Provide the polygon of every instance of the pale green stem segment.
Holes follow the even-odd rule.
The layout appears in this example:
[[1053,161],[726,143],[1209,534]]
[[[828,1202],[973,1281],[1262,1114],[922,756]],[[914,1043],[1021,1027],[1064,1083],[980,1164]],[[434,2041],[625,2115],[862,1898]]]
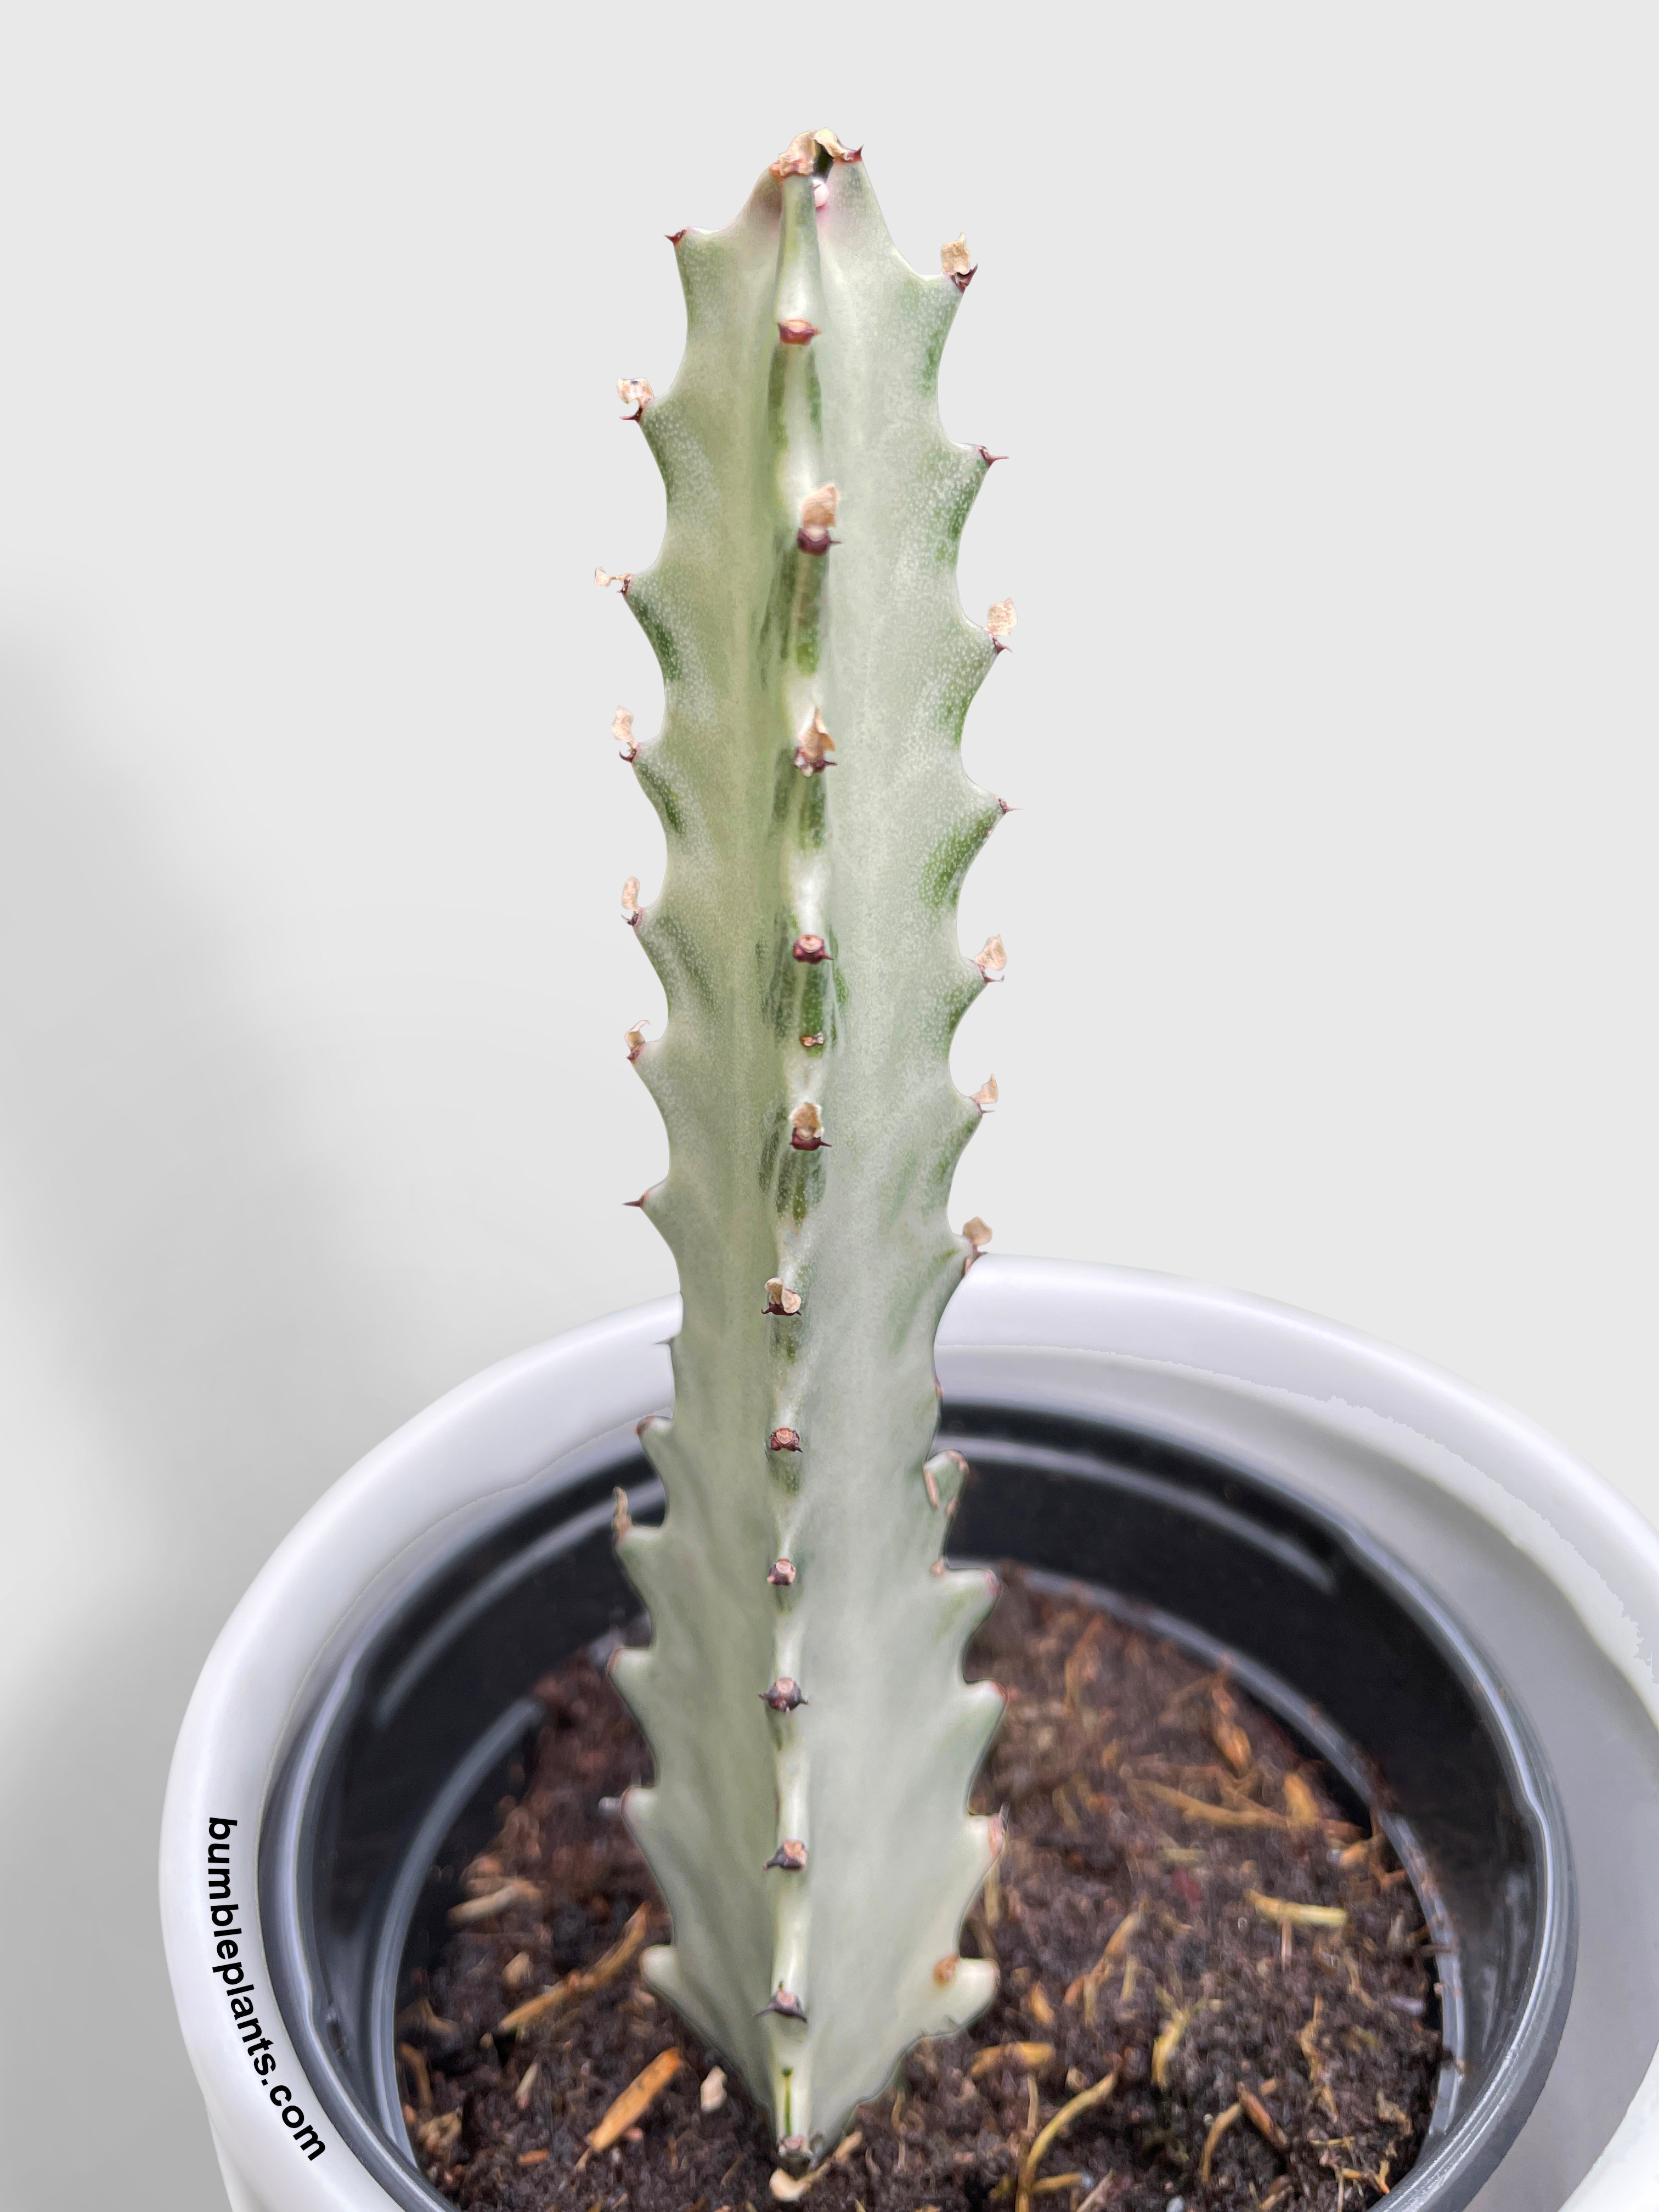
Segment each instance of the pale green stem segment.
[[[677,1259],[684,1301],[673,1416],[645,1436],[669,1501],[663,1526],[626,1530],[619,1554],[652,1619],[650,1647],[619,1655],[614,1678],[650,1739],[656,1780],[629,1796],[628,1815],[672,1909],[673,1942],[647,1955],[648,1980],[740,2069],[789,2149],[819,2154],[913,2041],[963,2025],[990,1999],[995,1970],[957,1957],[962,1919],[998,1847],[993,1824],[967,1815],[968,1790],[1002,1709],[996,1688],[963,1681],[962,1648],[996,1594],[990,1577],[939,1567],[959,1465],[927,1457],[936,1426],[933,1335],[969,1255],[944,1216],[954,1165],[981,1113],[951,1083],[947,1054],[955,1025],[984,984],[955,933],[959,884],[1001,809],[961,768],[961,726],[995,648],[962,614],[954,577],[958,538],[988,464],[943,434],[935,397],[939,355],[961,295],[948,278],[919,276],[894,250],[860,161],[818,157],[819,177],[766,175],[732,228],[678,240],[690,330],[678,380],[641,417],[669,494],[662,553],[627,589],[665,678],[666,714],[636,770],[665,828],[667,875],[638,933],[668,995],[667,1033],[636,1057],[668,1128],[671,1170],[644,1203]],[[829,550],[802,545],[801,501],[831,480],[841,499]],[[814,774],[795,758],[816,712],[834,739],[833,767]],[[798,1312],[767,1312],[769,1279],[799,1297]],[[804,1846],[805,1864],[767,1867],[785,1844]],[[780,337],[784,321],[817,327],[805,343]]]

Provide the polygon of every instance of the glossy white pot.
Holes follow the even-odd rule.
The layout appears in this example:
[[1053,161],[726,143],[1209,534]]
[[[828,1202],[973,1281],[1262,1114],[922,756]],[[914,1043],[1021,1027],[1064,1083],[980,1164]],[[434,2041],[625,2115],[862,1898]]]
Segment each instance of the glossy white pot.
[[[1659,2203],[1659,1886],[1650,1879],[1659,1832],[1659,1692],[1652,1662],[1659,1618],[1659,1537],[1617,1494],[1519,1415],[1401,1352],[1297,1311],[1199,1285],[1123,1270],[1005,1259],[976,1267],[946,1316],[939,1362],[948,1394],[1079,1416],[1265,1474],[1276,1487],[1364,1530],[1430,1585],[1514,1689],[1543,1746],[1566,1810],[1579,1897],[1578,1976],[1557,2055],[1531,2116],[1473,2202],[1485,2212],[1632,2212]],[[284,1972],[265,1942],[259,1869],[261,1838],[282,1773],[305,1753],[307,1721],[356,1618],[437,1567],[482,1516],[508,1515],[560,1466],[668,1400],[672,1300],[593,1323],[503,1363],[449,1394],[345,1474],[279,1547],[227,1625],[204,1668],[178,1741],[164,1814],[160,1878],[164,1936],[176,2002],[235,2212],[386,2212],[410,2200],[395,2168],[356,2150],[329,2117],[336,2087],[311,2078],[272,1982]]]

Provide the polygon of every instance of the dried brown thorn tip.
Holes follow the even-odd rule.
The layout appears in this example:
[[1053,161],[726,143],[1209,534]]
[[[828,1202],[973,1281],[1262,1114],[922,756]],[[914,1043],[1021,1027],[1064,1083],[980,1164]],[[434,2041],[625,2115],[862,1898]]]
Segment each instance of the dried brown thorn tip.
[[647,406],[654,397],[651,385],[645,380],[622,379],[617,381],[617,392],[625,407],[633,410],[623,419],[636,422],[641,420]]
[[622,917],[629,927],[637,928],[643,913],[639,896],[640,883],[638,878],[631,877],[626,880],[623,888],[621,904]]
[[628,1060],[630,1064],[636,1063],[646,1042],[643,1032],[646,1018],[641,1018],[624,1033]]
[[787,1558],[780,1556],[773,1564],[768,1573],[768,1583],[775,1587],[788,1587],[793,1584],[797,1577],[797,1570],[793,1561]]
[[611,727],[611,733],[617,744],[622,761],[630,763],[637,757],[640,749],[633,733],[633,714],[631,710],[619,705],[615,713]]
[[791,1146],[794,1150],[812,1151],[824,1147],[829,1141],[823,1134],[821,1116],[817,1105],[809,1101],[798,1105],[791,1115]]
[[780,1713],[791,1712],[808,1703],[799,1685],[792,1677],[781,1676],[759,1695],[770,1709]]
[[974,1216],[963,1224],[961,1233],[970,1247],[975,1256],[978,1256],[993,1239],[993,1232],[990,1227],[981,1217]]
[[767,1300],[763,1310],[766,1314],[783,1317],[793,1317],[800,1313],[802,1304],[800,1294],[787,1287],[780,1278],[768,1279],[766,1286]]
[[623,595],[626,598],[633,580],[632,572],[623,572],[614,574],[605,571],[602,567],[595,567],[594,580],[597,586],[603,589],[614,584],[618,586]]
[[988,938],[979,953],[975,956],[974,963],[980,970],[987,983],[1003,981],[1007,963],[1006,949],[999,934]]
[[822,555],[835,541],[830,533],[836,520],[840,496],[837,485],[830,482],[804,495],[799,504],[798,547],[809,554]]
[[[771,2013],[805,2026],[807,2015],[798,1997],[781,1986],[757,2016],[761,2017]],[[792,2145],[799,2144],[799,2138],[785,2139]],[[799,2151],[792,2149],[788,2154],[798,2155]]]
[[799,737],[793,757],[795,767],[808,776],[820,773],[836,763],[830,757],[835,751],[835,742],[823,722],[820,710],[815,706],[811,720]]
[[824,939],[820,935],[808,933],[797,938],[792,949],[795,960],[812,964],[817,964],[829,959],[830,956]]
[[992,605],[988,611],[985,626],[995,648],[1000,651],[1007,649],[1007,639],[1017,624],[1018,618],[1012,598]]
[[677,248],[688,234],[688,228],[683,228],[675,232],[665,234],[671,244]]
[[992,453],[983,444],[975,446],[973,449],[979,454],[987,468],[1000,461],[1007,459],[1008,455]]
[[995,1077],[991,1075],[970,1097],[971,1102],[978,1107],[981,1114],[989,1111],[996,1106],[1000,1094]]
[[942,1958],[936,1963],[933,1970],[933,1977],[935,1982],[941,1986],[949,1986],[956,1978],[960,1962],[958,1955],[952,1954]]
[[802,1448],[799,1433],[792,1427],[781,1426],[769,1432],[768,1438],[768,1449],[774,1452],[799,1453]]
[[824,1034],[821,1032],[811,1034],[803,1034],[799,1040],[801,1046],[807,1050],[823,1049],[826,1041]]
[[790,1838],[781,1843],[773,1855],[765,1863],[766,1870],[777,1869],[789,1871],[805,1870],[808,1862],[807,1848],[803,1841]]
[[971,280],[975,269],[963,233],[953,240],[946,242],[940,249],[940,264],[942,272],[962,291]]
[[819,328],[803,317],[791,317],[779,320],[777,326],[780,342],[785,345],[801,346],[808,344],[819,332]]

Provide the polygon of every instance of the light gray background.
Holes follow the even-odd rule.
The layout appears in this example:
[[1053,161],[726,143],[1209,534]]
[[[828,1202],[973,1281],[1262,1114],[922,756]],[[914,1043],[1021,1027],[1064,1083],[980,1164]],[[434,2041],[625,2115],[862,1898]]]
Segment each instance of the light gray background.
[[664,1140],[622,1056],[623,1027],[660,1001],[616,907],[622,877],[659,866],[654,823],[605,736],[619,698],[651,727],[659,690],[632,619],[589,576],[651,558],[661,495],[612,380],[672,377],[682,315],[665,230],[725,222],[765,161],[804,124],[861,141],[897,241],[921,266],[963,225],[981,263],[942,380],[947,425],[1001,452],[962,561],[969,609],[1012,592],[1021,628],[969,721],[969,766],[1018,804],[965,893],[963,939],[1006,935],[1011,979],[965,1025],[957,1073],[1004,1091],[957,1183],[1007,1249],[1104,1257],[1245,1285],[1392,1338],[1519,1403],[1653,1510],[1653,1083],[1656,17],[1649,7],[1149,5],[1101,9],[328,4],[52,6],[0,26],[0,903],[4,911],[0,1283],[7,1553],[0,1824],[9,1920],[0,2203],[208,2212],[219,2185],[167,1999],[153,1905],[154,1836],[170,1740],[211,1636],[273,1541],[361,1450],[470,1370],[564,1325],[671,1286],[665,1252],[621,1200],[659,1172]]

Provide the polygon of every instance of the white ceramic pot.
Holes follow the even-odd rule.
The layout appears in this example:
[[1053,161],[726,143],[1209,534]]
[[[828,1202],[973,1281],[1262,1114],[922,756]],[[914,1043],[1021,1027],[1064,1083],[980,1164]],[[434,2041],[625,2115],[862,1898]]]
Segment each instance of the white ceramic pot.
[[[1659,1834],[1659,1535],[1606,1485],[1519,1415],[1405,1354],[1304,1314],[1222,1290],[1127,1270],[1000,1259],[977,1266],[948,1312],[939,1352],[945,1391],[1083,1416],[1268,1474],[1275,1484],[1363,1528],[1417,1572],[1492,1660],[1530,1717],[1565,1805],[1580,1904],[1577,1979],[1554,2063],[1530,2118],[1474,2202],[1485,2212],[1635,2212],[1659,2203],[1659,1886],[1650,1879]],[[674,1302],[665,1300],[576,1330],[489,1370],[416,1418],[344,1475],[281,1545],[231,1617],[202,1673],[175,1749],[163,1820],[160,1882],[164,1936],[176,2003],[235,2212],[390,2212],[398,2200],[329,2119],[329,2092],[309,2077],[276,1996],[261,1921],[261,1827],[296,1729],[350,1622],[377,1595],[431,1571],[481,1513],[510,1510],[562,1462],[667,1401]]]

